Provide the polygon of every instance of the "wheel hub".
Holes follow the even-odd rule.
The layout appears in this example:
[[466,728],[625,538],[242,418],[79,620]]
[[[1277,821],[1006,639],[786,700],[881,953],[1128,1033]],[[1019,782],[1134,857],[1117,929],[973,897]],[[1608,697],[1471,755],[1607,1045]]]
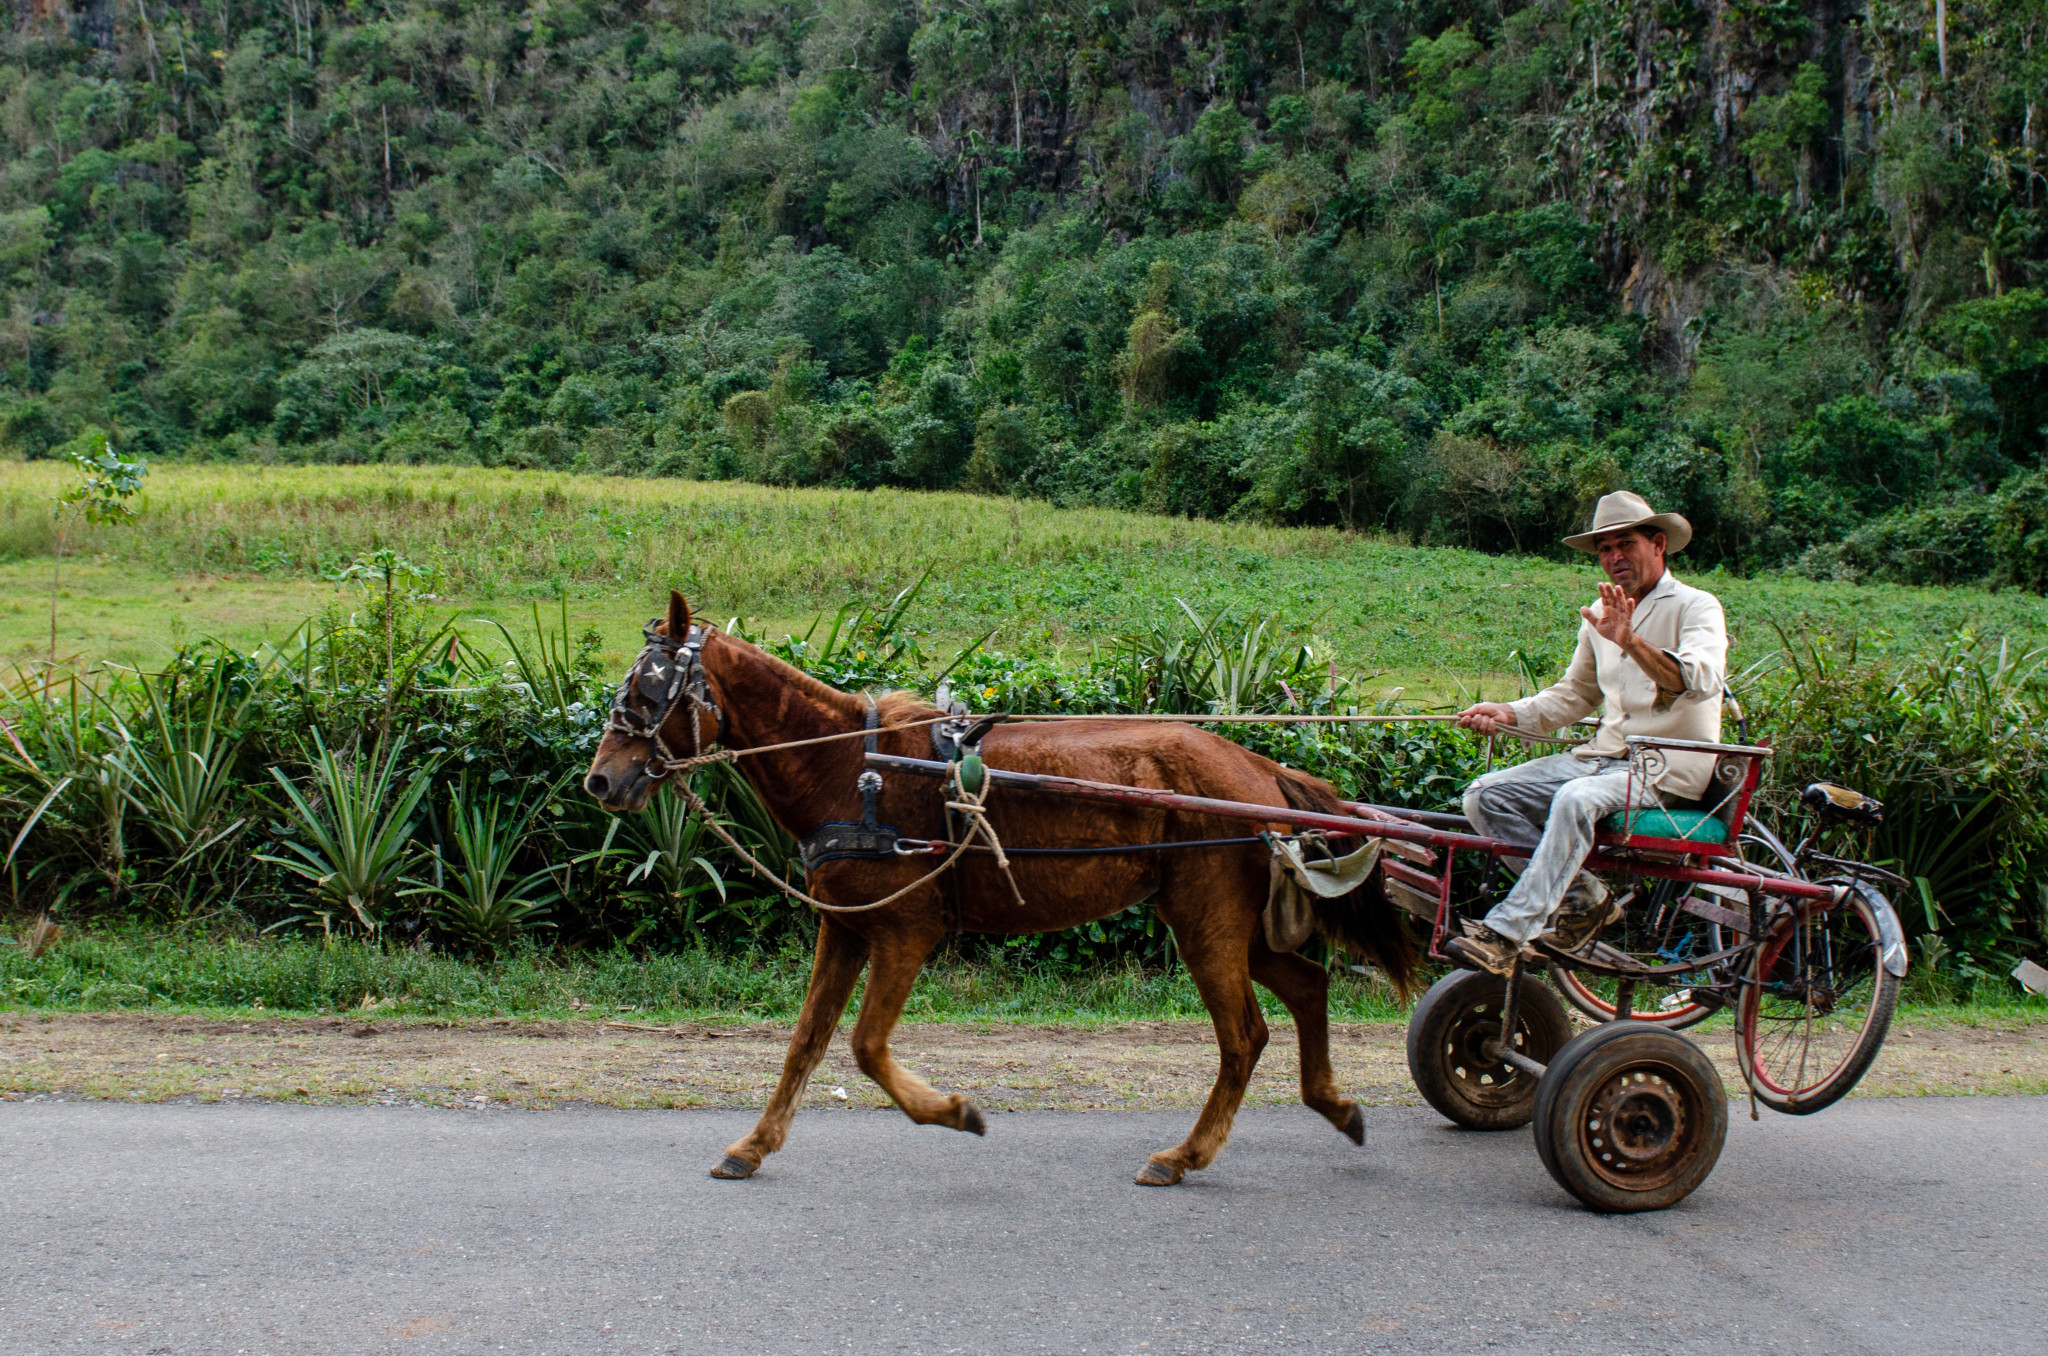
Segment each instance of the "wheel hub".
[[1660,1064],[1627,1067],[1609,1080],[1587,1106],[1579,1131],[1589,1166],[1613,1184],[1634,1190],[1651,1190],[1671,1180],[1686,1165],[1699,1132],[1701,1118],[1680,1086]]
[[[1447,1066],[1464,1087],[1465,1095],[1480,1103],[1504,1103],[1518,1100],[1525,1095],[1525,1089],[1514,1086],[1521,1072],[1495,1058],[1489,1053],[1500,1039],[1499,1015],[1490,1004],[1480,1004],[1460,1016],[1453,1025],[1447,1037]],[[1519,1032],[1513,1046],[1518,1049],[1524,1044]]]

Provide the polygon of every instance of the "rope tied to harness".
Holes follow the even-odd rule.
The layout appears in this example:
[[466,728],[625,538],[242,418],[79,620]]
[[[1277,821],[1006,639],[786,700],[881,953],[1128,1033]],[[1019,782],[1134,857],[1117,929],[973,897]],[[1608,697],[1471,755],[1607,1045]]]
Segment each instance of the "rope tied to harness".
[[[1047,713],[1008,716],[1012,723],[1076,723],[1092,721],[1173,722],[1191,724],[1303,724],[1354,723],[1358,724],[1453,723],[1454,716],[1400,714],[1360,716],[1326,716],[1277,714],[1240,716],[1185,714]],[[865,737],[867,730],[858,729],[770,744],[697,753],[689,757],[674,757],[658,753],[648,761],[650,768],[659,767],[658,776],[690,772],[712,763],[735,762],[741,758]],[[1498,735],[1538,743],[1573,746],[1584,741],[1562,736],[1503,729]],[[890,731],[905,731],[945,724],[957,718],[949,715],[889,724]]]
[[934,869],[882,899],[859,905],[834,904],[817,898],[792,884],[775,870],[762,862],[725,828],[685,778],[674,783],[674,788],[684,799],[686,804],[717,837],[758,874],[787,897],[805,903],[818,910],[831,913],[860,913],[879,909],[895,902],[934,880],[955,865],[971,846],[971,842],[962,842]]
[[1026,902],[1015,880],[1010,861],[987,815],[986,800],[996,784],[993,778],[984,779],[979,791],[970,791],[964,784],[961,764],[954,763],[950,774],[951,794],[945,803],[948,810],[962,816],[968,822],[959,846],[950,862],[966,851],[976,837],[983,839],[1010,889],[1014,903],[1023,908]]
[[[942,862],[932,870],[880,900],[858,905],[832,904],[806,892],[760,861],[726,829],[688,782],[687,776],[672,783],[693,813],[753,869],[787,897],[801,901],[820,911],[847,914],[873,911],[893,903],[950,871],[969,850],[976,850],[975,839],[980,838],[1002,872],[1015,901],[1021,908],[1025,903],[1000,839],[988,820],[986,803],[993,779],[978,779],[978,784],[970,788],[961,763],[952,766],[946,808],[967,820],[967,829]],[[892,845],[896,840],[893,830],[883,830],[876,820],[876,798],[882,786],[879,774],[871,770],[863,772],[857,783],[864,800],[862,824],[835,826],[886,832]],[[868,697],[866,727],[856,733],[866,738],[872,752],[879,726],[877,705]],[[673,760],[697,765],[727,760],[701,754],[693,760]],[[848,856],[887,856],[861,850]]]

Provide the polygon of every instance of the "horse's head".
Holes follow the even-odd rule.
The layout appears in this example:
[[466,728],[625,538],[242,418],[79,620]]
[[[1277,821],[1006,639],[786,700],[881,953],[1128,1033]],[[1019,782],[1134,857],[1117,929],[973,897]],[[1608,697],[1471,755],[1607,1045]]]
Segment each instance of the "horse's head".
[[651,620],[644,631],[646,642],[614,694],[604,732],[583,787],[610,811],[642,810],[674,761],[699,754],[719,737],[719,712],[710,695],[701,655],[711,630],[693,625],[687,603],[679,592],[672,591],[667,616]]

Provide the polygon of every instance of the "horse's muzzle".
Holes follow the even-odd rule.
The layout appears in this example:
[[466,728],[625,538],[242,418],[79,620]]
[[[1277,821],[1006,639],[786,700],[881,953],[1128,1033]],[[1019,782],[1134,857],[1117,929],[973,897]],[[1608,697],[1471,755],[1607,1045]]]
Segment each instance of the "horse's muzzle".
[[654,781],[641,766],[629,766],[619,772],[594,769],[584,779],[584,789],[607,810],[616,813],[635,812],[644,808],[650,796]]

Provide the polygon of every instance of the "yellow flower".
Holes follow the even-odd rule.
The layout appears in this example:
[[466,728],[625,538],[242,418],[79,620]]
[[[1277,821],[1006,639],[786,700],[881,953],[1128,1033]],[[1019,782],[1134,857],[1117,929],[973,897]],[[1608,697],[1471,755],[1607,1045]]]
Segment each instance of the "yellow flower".
[[997,693],[997,689],[993,684],[984,688],[982,695],[986,699],[991,699],[995,697]]

